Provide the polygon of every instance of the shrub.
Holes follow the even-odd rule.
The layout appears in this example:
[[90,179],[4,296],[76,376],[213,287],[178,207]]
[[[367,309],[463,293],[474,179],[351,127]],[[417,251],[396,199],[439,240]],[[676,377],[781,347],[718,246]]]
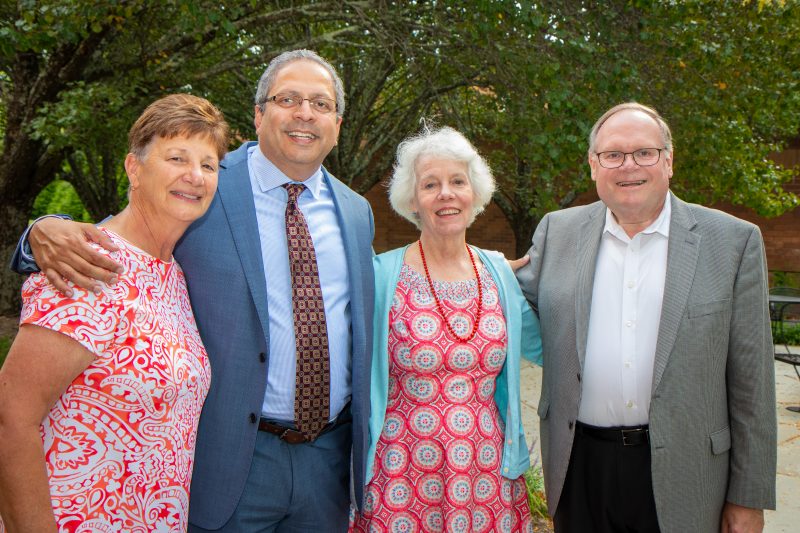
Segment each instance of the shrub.
[[774,344],[783,344],[795,346],[800,346],[800,324],[792,324],[784,322],[782,328],[773,324],[773,340]]

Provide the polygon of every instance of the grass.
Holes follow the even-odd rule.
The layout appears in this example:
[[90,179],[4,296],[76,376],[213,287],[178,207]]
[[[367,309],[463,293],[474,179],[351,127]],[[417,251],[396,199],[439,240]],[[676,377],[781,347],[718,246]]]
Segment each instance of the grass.
[[528,500],[532,517],[545,520],[548,519],[547,506],[544,491],[544,483],[541,468],[537,461],[524,473],[528,494]]

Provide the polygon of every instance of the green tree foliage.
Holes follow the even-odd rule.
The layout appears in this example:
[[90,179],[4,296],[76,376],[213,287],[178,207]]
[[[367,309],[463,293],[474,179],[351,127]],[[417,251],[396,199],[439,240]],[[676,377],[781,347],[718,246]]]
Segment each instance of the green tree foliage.
[[63,180],[55,180],[43,189],[36,198],[31,215],[32,219],[48,214],[56,213],[69,215],[74,220],[85,222],[91,222],[92,218],[84,206],[74,188],[70,183]]
[[800,7],[797,2],[663,1],[615,1],[598,4],[580,1],[534,3],[476,2],[483,12],[463,7],[463,15],[479,17],[484,23],[472,25],[477,32],[496,37],[487,41],[483,53],[499,67],[485,71],[482,91],[464,90],[455,104],[443,109],[448,119],[462,124],[485,148],[501,187],[495,199],[509,220],[517,238],[518,254],[527,249],[534,226],[546,212],[571,205],[579,194],[591,186],[586,159],[588,133],[595,119],[614,104],[634,100],[656,107],[672,126],[675,142],[675,174],[672,188],[685,199],[704,203],[726,200],[749,206],[765,216],[777,215],[797,205],[797,198],[783,190],[782,184],[791,178],[793,170],[780,168],[767,157],[800,133]]
[[[162,94],[183,91],[205,96],[221,107],[240,138],[252,137],[252,98],[256,82],[268,60],[284,50],[308,46],[333,59],[347,78],[352,120],[347,120],[347,132],[327,164],[361,190],[371,183],[362,176],[385,173],[394,147],[438,95],[470,81],[424,76],[434,54],[422,51],[417,68],[408,63],[408,36],[417,36],[419,43],[436,32],[436,26],[420,24],[419,17],[430,19],[438,4],[375,1],[241,2],[193,0],[95,2],[87,0],[22,1],[0,5],[0,103],[3,134],[0,173],[0,255],[7,258],[29,217],[37,194],[56,177],[71,182],[92,218],[99,219],[118,210],[126,130],[146,104]],[[0,313],[16,312],[18,279],[4,270],[0,271]]]
[[[676,146],[674,189],[686,199],[704,201],[728,199],[770,215],[794,206],[798,200],[781,189],[790,172],[773,165],[766,156],[797,134],[800,121],[799,60],[800,24],[798,1],[613,0],[601,3],[573,0],[531,2],[502,0],[443,1],[232,1],[188,0],[95,2],[88,0],[23,0],[0,3],[0,129],[0,256],[7,258],[32,212],[36,196],[56,177],[72,184],[92,220],[116,212],[124,200],[125,180],[121,165],[126,149],[126,131],[145,105],[163,94],[184,91],[205,96],[221,107],[240,139],[252,138],[253,95],[256,82],[268,60],[284,50],[307,46],[331,59],[344,78],[348,101],[339,143],[325,166],[362,193],[389,173],[397,142],[418,128],[421,116],[433,116],[466,132],[489,158],[501,187],[495,198],[514,230],[520,252],[527,248],[534,226],[546,211],[571,205],[578,194],[591,186],[586,163],[586,136],[595,118],[613,104],[632,99],[656,106],[674,127]],[[15,312],[18,278],[1,271],[0,313]]]

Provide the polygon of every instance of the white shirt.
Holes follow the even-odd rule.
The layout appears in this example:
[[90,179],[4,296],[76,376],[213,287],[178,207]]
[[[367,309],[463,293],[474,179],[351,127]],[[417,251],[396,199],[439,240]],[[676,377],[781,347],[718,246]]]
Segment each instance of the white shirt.
[[[267,300],[269,319],[269,352],[267,386],[262,406],[262,417],[287,422],[294,421],[294,410],[296,355],[292,302],[291,278],[286,238],[285,213],[289,193],[281,186],[292,181],[264,156],[257,144],[249,150],[248,164],[255,204],[267,290]],[[351,334],[350,289],[343,239],[332,194],[320,168],[316,173],[304,182],[306,188],[298,198],[298,205],[305,218],[314,244],[325,311],[329,348],[330,372],[330,418],[335,418],[351,398]]]
[[582,392],[578,420],[587,424],[603,427],[633,426],[648,424],[655,353],[661,313],[665,281],[671,208],[668,194],[662,212],[650,226],[630,239],[607,207],[605,225],[599,248],[596,265],[589,322],[586,354],[582,378]]

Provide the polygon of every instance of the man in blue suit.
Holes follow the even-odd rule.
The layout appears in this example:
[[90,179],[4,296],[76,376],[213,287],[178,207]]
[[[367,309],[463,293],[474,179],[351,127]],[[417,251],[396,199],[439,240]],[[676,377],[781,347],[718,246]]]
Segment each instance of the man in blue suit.
[[[173,253],[185,272],[195,316],[211,362],[212,380],[199,425],[190,500],[190,531],[346,531],[350,504],[362,507],[369,406],[369,383],[373,304],[372,240],[374,233],[372,213],[367,201],[327,172],[321,163],[336,143],[345,105],[342,82],[333,67],[314,52],[297,49],[274,58],[260,79],[255,100],[255,125],[259,142],[246,142],[221,162],[218,193],[205,216],[191,226]],[[296,202],[307,223],[317,259],[329,347],[329,420],[317,437],[309,440],[295,425],[295,336],[285,217],[288,182],[306,185]],[[101,281],[112,282],[116,265],[87,247],[83,235],[106,246],[107,241],[94,227],[52,218],[36,223],[27,237],[39,266],[59,289],[69,291],[61,276],[90,288]],[[11,266],[20,271],[33,266],[33,258],[20,247]]]

